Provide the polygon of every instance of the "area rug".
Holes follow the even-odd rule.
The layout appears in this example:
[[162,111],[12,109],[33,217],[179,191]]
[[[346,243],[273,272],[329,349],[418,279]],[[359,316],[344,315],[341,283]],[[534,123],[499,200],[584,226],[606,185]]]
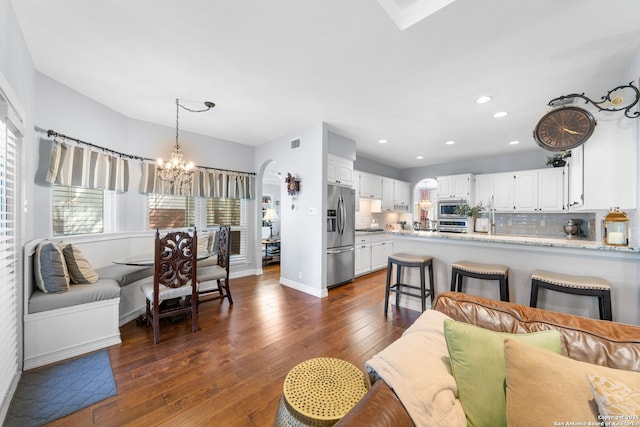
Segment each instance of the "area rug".
[[38,426],[50,422],[117,394],[109,357],[107,350],[102,350],[82,357],[76,358],[53,365],[28,371],[22,374],[5,420],[5,426]]

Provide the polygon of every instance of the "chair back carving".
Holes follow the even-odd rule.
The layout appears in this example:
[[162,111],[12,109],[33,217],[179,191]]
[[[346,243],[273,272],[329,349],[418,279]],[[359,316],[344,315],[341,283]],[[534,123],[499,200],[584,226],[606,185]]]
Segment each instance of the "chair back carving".
[[155,282],[169,288],[176,288],[189,285],[196,283],[197,243],[197,233],[195,230],[192,236],[187,232],[178,231],[174,232],[170,232],[160,238],[159,231],[156,231],[155,264]]
[[218,233],[218,245],[217,260],[217,264],[228,271],[229,269],[229,263],[231,247],[231,231],[229,226],[221,226]]

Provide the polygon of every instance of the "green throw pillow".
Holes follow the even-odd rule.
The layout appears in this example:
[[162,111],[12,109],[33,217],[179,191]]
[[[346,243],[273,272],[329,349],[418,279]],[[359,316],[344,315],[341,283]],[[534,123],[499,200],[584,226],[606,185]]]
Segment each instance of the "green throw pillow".
[[552,330],[526,334],[513,334],[497,332],[466,323],[447,319],[444,322],[444,333],[449,353],[452,372],[458,388],[458,397],[466,415],[468,427],[506,427],[506,403],[505,384],[506,372],[504,354],[504,340],[508,337],[512,337],[522,342],[533,346],[547,349],[561,354],[561,335],[559,331]]

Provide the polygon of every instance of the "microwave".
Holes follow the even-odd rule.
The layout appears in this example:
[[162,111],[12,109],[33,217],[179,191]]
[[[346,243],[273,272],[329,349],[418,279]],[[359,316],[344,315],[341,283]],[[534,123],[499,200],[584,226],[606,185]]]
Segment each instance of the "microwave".
[[462,199],[442,200],[438,201],[438,219],[453,218],[457,219],[460,218],[464,218],[466,217],[456,214],[456,209],[460,206],[468,203],[469,201]]

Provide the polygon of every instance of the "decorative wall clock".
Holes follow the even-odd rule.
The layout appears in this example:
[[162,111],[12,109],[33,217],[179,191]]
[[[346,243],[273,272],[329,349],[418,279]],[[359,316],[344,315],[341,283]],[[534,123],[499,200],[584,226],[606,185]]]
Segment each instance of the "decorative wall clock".
[[581,108],[575,107],[563,107],[552,110],[544,115],[537,124],[533,132],[534,139],[541,147],[551,151],[562,151],[571,149],[579,146],[589,139],[595,129],[596,121],[591,113]]
[[286,185],[287,183],[287,188],[288,194],[292,196],[297,194],[299,192],[300,188],[300,180],[298,180],[293,176],[289,173],[288,173],[286,178],[285,179]]

